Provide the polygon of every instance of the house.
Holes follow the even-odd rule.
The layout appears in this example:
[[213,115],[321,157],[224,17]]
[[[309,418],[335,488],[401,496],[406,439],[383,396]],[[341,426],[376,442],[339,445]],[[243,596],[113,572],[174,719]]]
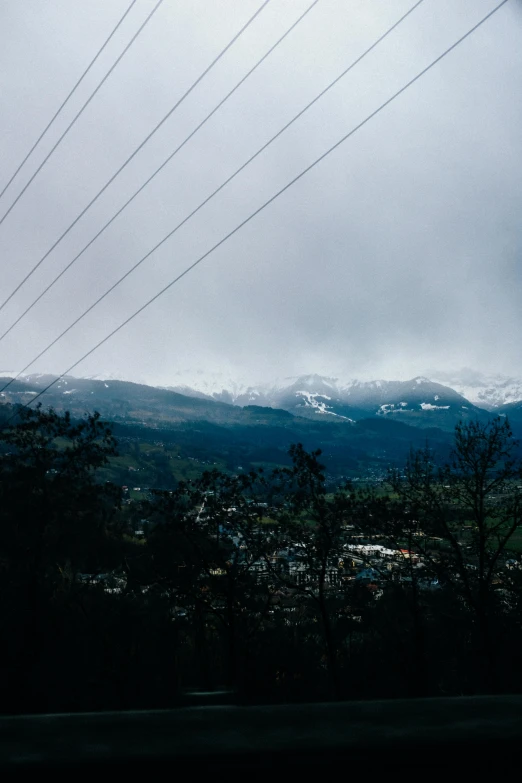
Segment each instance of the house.
[[419,558],[417,554],[407,549],[400,549],[399,551],[401,556],[405,559],[411,559],[413,563],[417,563]]
[[380,545],[374,544],[346,544],[344,548],[364,555],[378,557],[392,557],[397,555],[396,551]]

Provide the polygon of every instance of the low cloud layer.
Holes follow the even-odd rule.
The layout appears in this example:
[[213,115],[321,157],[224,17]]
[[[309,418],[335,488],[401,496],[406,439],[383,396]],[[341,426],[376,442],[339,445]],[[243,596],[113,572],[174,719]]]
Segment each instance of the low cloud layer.
[[[197,369],[249,381],[313,372],[343,377],[407,378],[433,366],[450,371],[465,365],[486,371],[522,375],[519,341],[522,324],[521,182],[522,3],[511,0],[468,40],[79,367],[74,374],[109,374],[163,385]],[[18,371],[409,8],[414,0],[321,0],[299,26],[0,345],[0,368]],[[165,2],[0,229],[3,300],[261,3],[248,0]],[[491,0],[427,0],[355,69],[31,369],[60,373],[443,51],[495,5]],[[5,1],[0,10],[2,43],[0,58],[3,104],[0,116],[0,190],[128,4],[127,0]],[[252,25],[0,314],[2,332],[305,9],[309,2],[272,0]],[[139,0],[110,46],[28,166],[0,202],[1,215],[154,4]]]

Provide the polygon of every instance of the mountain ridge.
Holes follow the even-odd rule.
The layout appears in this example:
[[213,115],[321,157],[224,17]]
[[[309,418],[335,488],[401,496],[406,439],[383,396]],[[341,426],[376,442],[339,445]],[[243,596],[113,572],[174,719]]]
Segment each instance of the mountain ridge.
[[[299,441],[308,449],[322,448],[329,474],[339,477],[362,476],[382,480],[389,466],[403,464],[411,448],[420,448],[428,441],[442,459],[448,457],[455,424],[473,418],[488,421],[493,415],[474,406],[454,390],[435,384],[421,376],[411,381],[358,383],[349,388],[350,396],[341,400],[331,379],[321,380],[320,376],[304,376],[277,392],[277,403],[287,408],[249,403],[245,406],[180,394],[164,388],[117,380],[62,378],[40,399],[44,407],[52,407],[60,413],[68,410],[76,419],[96,410],[111,424],[124,454],[135,453],[137,441],[147,444],[146,449],[164,451],[162,462],[175,460],[179,472],[183,464],[188,476],[210,464],[219,464],[234,472],[255,467],[288,464],[288,448]],[[36,375],[14,381],[0,395],[0,418],[10,417],[11,406],[28,403],[53,380],[53,376]],[[517,435],[522,435],[522,406],[522,401],[498,408],[499,415],[509,415]],[[151,463],[144,457],[147,468],[139,483],[164,487],[162,476],[151,473]],[[131,481],[126,469],[120,465],[117,481],[126,485]]]
[[[289,379],[287,385],[263,385],[230,389],[203,395],[208,398],[242,407],[248,405],[268,406],[283,409],[301,417],[335,419],[352,423],[368,416],[397,417],[419,426],[453,426],[458,419],[474,417],[485,418],[484,409],[476,405],[454,389],[421,375],[406,381],[388,381],[384,380],[340,382],[332,377],[311,374]],[[190,395],[201,396],[203,391],[185,386],[171,387],[171,390]]]
[[522,379],[500,374],[485,374],[466,367],[457,372],[431,370],[426,373],[434,380],[450,386],[474,404],[487,410],[493,411],[504,405],[518,402],[522,400]]
[[[156,387],[123,380],[66,377],[59,379],[45,395],[46,404],[78,414],[95,408],[115,421],[129,419],[134,421],[163,423],[205,420],[210,422],[237,424],[269,416],[272,423],[275,417],[290,414],[295,417],[349,425],[366,418],[395,419],[414,426],[452,429],[458,421],[476,418],[487,421],[489,412],[477,406],[453,389],[421,375],[407,381],[355,381],[343,385],[334,378],[310,374],[273,386],[244,388],[239,385],[211,396],[197,389]],[[53,380],[53,376],[34,374],[15,380],[0,397],[4,402],[27,403]]]

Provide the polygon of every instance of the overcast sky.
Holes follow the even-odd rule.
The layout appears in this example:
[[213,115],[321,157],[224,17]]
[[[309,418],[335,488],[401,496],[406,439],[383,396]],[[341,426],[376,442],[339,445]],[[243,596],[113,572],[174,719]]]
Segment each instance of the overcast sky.
[[[166,385],[198,370],[251,382],[310,372],[349,378],[408,378],[430,367],[452,370],[464,366],[521,376],[522,290],[522,2],[511,0],[477,32],[74,371],[76,375],[108,375]],[[414,4],[414,0],[323,0],[0,345],[0,370],[18,371],[393,23]],[[7,296],[149,132],[261,4],[260,0],[166,0],[0,228],[1,300]],[[495,0],[425,0],[404,23],[30,370],[60,373],[436,57],[496,5]],[[0,191],[131,0],[0,0]],[[8,326],[305,9],[312,0],[273,0],[0,314],[0,332]],[[0,201],[0,217],[157,1],[138,0],[116,36],[23,171]]]

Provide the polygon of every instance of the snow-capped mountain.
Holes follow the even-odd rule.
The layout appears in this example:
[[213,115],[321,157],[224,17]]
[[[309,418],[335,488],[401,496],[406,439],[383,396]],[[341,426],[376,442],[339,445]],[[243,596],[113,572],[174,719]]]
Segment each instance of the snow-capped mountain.
[[178,393],[240,405],[253,404],[259,393],[256,388],[240,381],[225,373],[207,372],[202,369],[185,371],[178,371],[173,374],[173,379],[167,388]]
[[[167,388],[135,384],[108,377],[76,379],[71,377],[61,378],[46,395],[55,406],[60,400],[71,408],[89,402],[98,404],[114,416],[127,415],[127,407],[137,411],[152,406],[156,412],[163,404],[172,407],[175,396],[184,395],[185,402],[177,400],[177,410],[183,408],[183,415],[197,403],[197,410],[190,414],[198,418],[204,409],[206,415],[211,416],[212,405],[218,402],[219,414],[223,419],[225,406],[228,418],[241,414],[239,408],[249,408],[252,415],[258,415],[264,407],[314,420],[350,424],[369,418],[393,420],[421,427],[436,427],[451,430],[458,421],[474,418],[487,420],[491,411],[508,415],[514,422],[522,416],[522,382],[497,376],[494,384],[490,378],[469,373],[460,376],[454,386],[440,382],[445,376],[440,372],[438,381],[422,375],[407,381],[374,380],[370,381],[344,380],[313,374],[281,379],[270,384],[249,385],[218,375],[208,375],[199,372],[189,377],[179,374],[179,384]],[[27,401],[53,380],[53,376],[34,374],[12,383],[1,396],[0,402]]]
[[453,425],[456,419],[482,415],[483,411],[453,389],[445,385],[420,376],[408,381],[361,381],[355,380],[344,382],[334,378],[312,374],[293,378],[289,378],[272,385],[234,387],[205,395],[201,388],[193,389],[185,385],[174,387],[175,391],[194,396],[203,396],[241,406],[257,405],[283,409],[296,415],[316,419],[351,422],[372,416],[397,418],[408,423],[439,426]]
[[286,386],[275,388],[264,393],[271,406],[281,408],[296,415],[314,418],[318,417],[348,421],[354,421],[363,417],[365,412],[347,399],[336,379],[314,375],[306,375],[289,381]]
[[486,375],[468,368],[465,368],[458,372],[452,373],[432,370],[429,374],[431,378],[452,388],[475,405],[488,410],[493,410],[503,405],[514,403],[522,400],[522,379],[499,374],[495,375]]

